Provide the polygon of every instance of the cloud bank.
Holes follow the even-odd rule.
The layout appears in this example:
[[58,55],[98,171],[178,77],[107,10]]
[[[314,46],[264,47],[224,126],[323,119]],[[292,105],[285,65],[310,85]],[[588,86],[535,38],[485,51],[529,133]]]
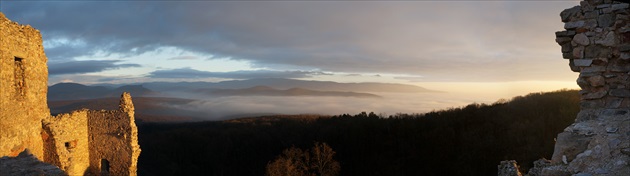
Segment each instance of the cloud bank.
[[[266,1],[262,2],[192,1],[91,1],[87,2],[63,1],[48,2],[42,1],[11,2],[2,1],[0,7],[9,18],[24,24],[29,24],[41,30],[45,41],[49,41],[46,51],[51,61],[62,62],[74,61],[76,57],[85,57],[100,53],[130,56],[154,51],[162,47],[174,47],[215,57],[249,61],[257,68],[300,68],[330,72],[359,73],[386,73],[424,76],[421,81],[503,81],[526,80],[564,80],[575,77],[569,73],[566,63],[561,58],[558,45],[553,41],[555,31],[562,28],[558,15],[562,9],[577,5],[577,1],[486,1],[482,2],[402,1],[391,2],[369,1],[356,2],[352,1]],[[165,71],[157,70],[151,76],[165,77]],[[193,59],[190,57],[179,57],[171,60]],[[179,71],[193,72],[182,67]]]
[[149,73],[148,77],[153,78],[217,78],[240,79],[270,78],[285,78],[289,79],[294,78],[306,78],[311,77],[314,75],[327,75],[328,73],[321,72],[301,71],[281,71],[259,70],[238,71],[228,72],[214,72],[202,71],[189,68],[179,68],[181,69],[159,70]]
[[48,67],[49,71],[49,75],[79,74],[97,72],[116,69],[134,67],[140,67],[140,64],[121,64],[122,60],[88,60],[84,61],[73,61],[48,63]]

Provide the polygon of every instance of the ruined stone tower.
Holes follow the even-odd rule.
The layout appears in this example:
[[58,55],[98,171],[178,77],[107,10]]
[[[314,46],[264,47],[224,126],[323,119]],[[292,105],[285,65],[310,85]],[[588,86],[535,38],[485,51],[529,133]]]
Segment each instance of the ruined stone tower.
[[43,159],[43,144],[41,138],[41,123],[42,119],[49,117],[50,114],[47,103],[47,82],[48,72],[46,64],[47,60],[42,43],[42,38],[39,31],[29,26],[23,26],[9,20],[0,12],[0,80],[0,129],[0,156],[16,156],[25,149],[27,148],[36,156],[41,160]]
[[[120,100],[119,109],[110,111],[85,109],[55,116],[51,116],[47,104],[47,81],[48,73],[46,64],[47,60],[42,44],[42,38],[39,31],[29,26],[23,26],[9,20],[0,11],[0,129],[0,157],[6,156],[13,157],[26,150],[30,151],[38,160],[55,165],[69,175],[136,175],[137,162],[140,152],[134,115],[134,107],[129,93],[123,93]],[[16,169],[12,168],[2,168],[4,174],[25,174],[22,172],[6,172],[6,169]]]
[[119,106],[119,110],[108,111],[102,110],[89,110],[85,109],[76,111],[66,114],[60,114],[51,118],[44,119],[43,123],[44,155],[45,161],[56,165],[66,172],[70,175],[82,175],[88,173],[92,175],[136,175],[137,159],[140,153],[140,149],[137,140],[137,128],[134,121],[133,106],[129,93],[123,93]]
[[581,109],[574,123],[557,136],[557,140],[551,162],[551,166],[542,170],[543,175],[567,175],[578,174],[601,175],[630,175],[630,4],[608,0],[582,0],[579,5],[561,12],[560,16],[566,30],[556,32],[556,42],[562,46],[563,57],[569,60],[569,64],[572,71],[580,73],[577,82],[581,89],[582,99],[580,103]]

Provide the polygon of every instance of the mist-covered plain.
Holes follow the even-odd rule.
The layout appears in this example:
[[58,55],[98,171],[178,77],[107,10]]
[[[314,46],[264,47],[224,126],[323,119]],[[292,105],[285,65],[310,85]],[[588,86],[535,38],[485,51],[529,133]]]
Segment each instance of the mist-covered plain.
[[371,83],[344,83],[325,81],[312,81],[289,79],[251,79],[247,80],[212,82],[156,82],[133,85],[84,85],[72,83],[63,83],[54,85],[49,88],[48,100],[52,113],[62,113],[81,108],[100,109],[115,109],[116,107],[103,107],[107,104],[115,105],[117,96],[124,91],[130,92],[134,99],[140,119],[148,121],[192,121],[219,120],[281,114],[285,115],[306,114],[330,115],[353,114],[364,112],[372,112],[382,115],[393,115],[399,113],[411,114],[422,113],[459,107],[474,103],[493,103],[501,99],[510,99],[516,96],[521,96],[539,90],[550,91],[570,83],[530,82],[517,82],[509,84],[489,83],[472,85],[468,84],[426,84],[427,87],[409,84]]
[[[165,103],[161,105],[171,108],[189,111],[196,111],[201,112],[207,116],[203,119],[210,120],[221,120],[231,118],[273,114],[316,114],[327,115],[354,114],[360,112],[373,112],[378,114],[391,115],[398,113],[424,113],[430,111],[462,106],[475,102],[480,103],[491,103],[497,100],[496,98],[490,98],[463,96],[458,93],[378,93],[382,98],[331,97],[313,97],[315,96],[293,97],[261,96],[241,96],[211,97],[197,100],[184,104],[171,104]],[[485,99],[482,101],[475,101],[480,99]]]

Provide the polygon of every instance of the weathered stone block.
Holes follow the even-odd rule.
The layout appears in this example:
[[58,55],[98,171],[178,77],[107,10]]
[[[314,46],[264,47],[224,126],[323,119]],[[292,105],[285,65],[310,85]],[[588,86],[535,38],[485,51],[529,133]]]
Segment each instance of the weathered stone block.
[[571,8],[563,10],[560,14],[562,22],[567,22],[572,18],[570,17],[574,17],[581,13],[581,9],[580,6],[576,6]]
[[593,77],[589,77],[588,80],[589,84],[594,87],[600,87],[604,86],[606,82],[605,83],[605,78],[602,76],[591,76]]
[[575,66],[574,61],[574,59],[570,59],[569,66],[571,70],[575,72],[579,72],[581,71],[581,67]]
[[580,1],[580,4],[582,12],[587,12],[595,10],[595,6],[586,1]]
[[575,35],[576,34],[575,31],[569,30],[565,31],[559,31],[555,32],[555,34],[557,38],[562,37],[567,37],[572,38],[574,34]]
[[615,20],[615,16],[611,14],[601,14],[603,15],[599,15],[597,20],[599,28],[600,27],[608,27],[612,26],[613,23],[614,25]]
[[605,46],[612,46],[616,45],[617,41],[616,38],[616,34],[615,36],[614,32],[608,32],[602,39],[598,40],[595,41],[595,44],[599,44]]
[[608,91],[604,90],[598,90],[600,91],[593,92],[589,92],[583,95],[582,98],[586,100],[598,99],[602,98],[608,94]]
[[623,101],[623,98],[611,98],[607,100],[606,101],[606,107],[609,108],[619,108],[621,105]]
[[624,3],[620,3],[622,4],[612,4],[611,8],[613,9],[611,10],[617,10],[624,9],[628,8],[630,4]]
[[[584,100],[580,102],[580,107],[582,110],[587,109],[593,109],[602,107],[605,104],[600,100]],[[579,117],[575,120],[578,121],[591,120],[589,119],[579,119],[580,115],[577,116]],[[590,119],[590,116],[582,116],[585,117],[589,117]],[[580,111],[580,113],[583,113],[583,111]]]
[[597,11],[590,11],[592,12],[588,12],[584,14],[584,18],[589,19],[593,19],[598,17],[599,16],[599,12]]
[[558,37],[560,38],[556,38],[556,42],[559,44],[561,44],[570,43],[573,39],[569,37]]
[[630,90],[626,89],[614,89],[610,90],[610,92],[611,97],[612,96],[619,97],[630,97]]
[[[585,54],[585,47],[583,46],[578,46],[580,47],[575,47],[572,52],[572,54],[573,58],[578,59],[580,59],[584,58]],[[591,58],[593,57],[588,57]]]
[[612,53],[610,48],[602,46],[596,45],[588,45],[590,46],[586,46],[584,50],[584,57],[589,58],[608,57],[609,57],[611,53]]
[[568,42],[561,45],[561,50],[563,53],[567,53],[572,52],[573,47],[572,46],[570,42]]
[[609,64],[607,69],[612,72],[629,72],[630,70],[630,64],[624,62],[620,62],[619,61],[612,63]]
[[603,12],[601,13],[608,14],[609,14],[613,12],[612,8],[604,8],[600,10]]
[[617,117],[621,116],[625,118],[626,118],[626,116],[629,112],[628,110],[624,109],[605,109],[600,112],[602,113],[598,115],[599,118],[604,120],[607,119],[613,119]]
[[572,53],[563,53],[563,58],[568,59],[573,59],[574,58]]
[[611,4],[600,4],[602,5],[597,5],[596,8],[599,9],[607,8],[611,7]]
[[586,77],[579,77],[576,81],[576,82],[580,88],[585,89],[589,87],[590,86],[588,80],[587,82]]
[[593,60],[591,59],[574,59],[573,62],[574,60],[574,65],[577,66],[583,67],[590,66],[593,62]]
[[565,23],[564,28],[567,29],[574,29],[579,27],[583,27],[584,26],[586,22],[584,21],[575,21],[573,22],[569,22]]
[[630,51],[630,44],[625,44],[618,46],[619,51],[623,52]]
[[574,36],[572,41],[578,44],[579,45],[585,46],[586,45],[590,44],[590,40],[589,39],[585,34],[581,33],[582,34],[578,34]]
[[552,163],[562,163],[563,155],[568,161],[572,161],[578,154],[583,152],[587,147],[591,137],[570,132],[563,132],[557,135],[557,140],[554,151],[555,151],[551,159]]
[[605,72],[606,70],[606,66],[594,65],[589,66],[591,67],[583,67],[580,71],[583,73],[596,73]]
[[[594,19],[588,19],[590,20],[585,20],[585,22],[583,26],[582,27],[590,29],[594,29],[598,27],[598,20]],[[598,18],[599,20],[599,17]]]

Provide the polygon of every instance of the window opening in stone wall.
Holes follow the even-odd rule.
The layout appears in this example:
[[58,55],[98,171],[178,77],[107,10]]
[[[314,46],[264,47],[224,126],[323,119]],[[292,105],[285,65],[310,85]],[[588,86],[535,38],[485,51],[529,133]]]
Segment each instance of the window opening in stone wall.
[[25,67],[23,62],[24,58],[14,57],[14,85],[16,92],[16,96],[19,98],[23,98],[25,95]]
[[109,170],[110,168],[109,161],[105,159],[102,159],[101,162],[101,175],[109,175]]
[[66,143],[64,144],[66,148],[66,149],[70,151],[70,150],[75,148],[77,144],[77,140],[73,140],[73,141],[64,142]]

